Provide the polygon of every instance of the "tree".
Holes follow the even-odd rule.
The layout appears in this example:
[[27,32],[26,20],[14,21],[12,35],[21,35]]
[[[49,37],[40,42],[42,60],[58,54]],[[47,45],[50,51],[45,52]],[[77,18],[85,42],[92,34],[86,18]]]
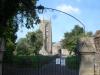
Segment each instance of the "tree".
[[29,32],[26,36],[26,38],[24,38],[20,39],[17,43],[17,45],[16,49],[17,55],[35,55],[39,54],[39,50],[41,49],[43,41],[41,40],[43,40],[42,36],[43,38],[42,33],[40,30],[38,30],[34,32]]
[[[24,26],[23,25],[28,28],[33,27],[34,22],[35,23],[38,23],[39,21],[39,19],[36,13],[35,9],[36,1],[38,0],[0,0],[0,38],[3,39],[8,38],[6,35],[6,33],[8,30],[11,31],[9,30],[10,26],[14,26],[11,28],[16,28],[17,31],[19,25],[20,25]],[[26,19],[26,23],[23,23],[23,19]],[[19,15],[21,16],[18,16]],[[20,24],[19,23],[20,21]]]
[[[0,42],[4,42],[4,45],[3,46],[7,45],[6,46],[5,50],[6,48],[6,50],[4,54],[5,58],[4,56],[4,58],[6,61],[5,56],[6,57],[9,58],[7,57],[11,58],[12,53],[13,55],[13,51],[15,48],[14,49],[15,45],[15,41],[17,37],[16,38],[16,33],[18,29],[18,26],[21,25],[27,27],[25,28],[29,28],[33,27],[34,22],[35,23],[37,24],[39,21],[39,19],[36,13],[35,8],[37,0],[0,0],[0,39],[2,39],[2,41],[0,41]],[[23,21],[25,18],[26,22],[24,23]]]
[[[35,10],[36,0],[0,0],[0,36],[4,36],[5,31],[6,33],[6,28],[9,27],[9,21],[11,18],[13,22],[17,22],[14,24],[17,24],[16,26],[18,26],[18,20],[19,21],[22,23],[23,23],[23,18],[26,18],[27,23],[26,21],[26,27],[28,28],[33,27],[33,23],[37,23],[39,20],[39,18],[38,18]],[[18,17],[18,14],[22,16]]]
[[84,37],[84,32],[83,28],[77,25],[76,24],[74,28],[73,28],[71,32],[67,32],[64,34],[64,38],[62,42],[63,42],[62,45],[63,48],[67,48],[70,52],[71,54],[72,52],[76,53],[77,49],[76,48],[78,39],[82,37],[83,35]]
[[27,39],[26,38],[21,38],[17,43],[17,45],[16,49],[17,55],[29,55],[29,51],[28,51],[30,46],[29,45],[27,42]]
[[36,32],[36,37],[37,39],[35,45],[36,49],[35,47],[34,53],[37,54],[39,53],[39,51],[41,48],[43,44],[43,35],[41,31],[39,30],[37,31]]
[[6,37],[5,40],[6,41],[5,48],[6,51],[4,53],[4,58],[3,56],[4,60],[3,61],[7,63],[11,63],[13,58],[13,52],[15,48],[15,41],[17,37],[15,33],[16,33],[17,29],[13,24],[12,26],[13,22],[10,18],[9,23],[9,25],[7,29],[6,28],[5,37]]
[[28,42],[32,48],[33,50],[33,52],[36,56],[39,52],[39,51],[41,48],[43,44],[43,40],[42,42],[43,38],[42,33],[40,30],[35,31],[37,32],[32,32],[28,33],[27,38],[28,38]]
[[92,32],[87,32],[87,34],[86,35],[90,37],[94,35],[93,34]]

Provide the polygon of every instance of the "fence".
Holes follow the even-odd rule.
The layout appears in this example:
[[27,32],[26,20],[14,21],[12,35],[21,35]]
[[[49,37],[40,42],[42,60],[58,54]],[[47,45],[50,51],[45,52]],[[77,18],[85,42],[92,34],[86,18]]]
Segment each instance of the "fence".
[[[75,69],[79,63],[78,64],[77,59],[80,59],[78,57],[74,59],[73,57],[75,56],[72,56],[71,59],[68,59],[71,57],[66,57],[68,58],[63,57],[64,60],[64,58],[68,60],[66,60],[66,65],[65,66],[60,64],[56,64],[56,59],[61,57],[57,56],[53,56],[51,57],[52,56],[48,57],[49,59],[47,63],[46,61],[42,62],[44,61],[32,62],[32,65],[30,62],[26,63],[25,59],[24,62],[20,63],[21,64],[16,63],[10,64],[4,63],[3,66],[3,75],[78,75],[79,73],[79,69],[77,69],[79,68]],[[73,66],[70,68],[68,68],[72,65],[75,65]],[[43,60],[41,58],[43,57],[41,57],[40,60]],[[72,68],[74,69],[71,69]]]

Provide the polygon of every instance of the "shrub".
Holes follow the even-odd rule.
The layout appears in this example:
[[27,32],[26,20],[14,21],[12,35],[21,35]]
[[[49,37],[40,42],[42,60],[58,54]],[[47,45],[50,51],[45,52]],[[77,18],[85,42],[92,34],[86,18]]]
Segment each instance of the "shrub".
[[53,57],[49,56],[46,56],[38,55],[36,56],[15,56],[13,60],[13,64],[18,67],[27,67],[38,68],[44,66],[42,65],[48,64],[52,59],[53,61]]
[[66,62],[69,69],[79,69],[80,63],[80,57],[78,56],[70,56],[66,58]]

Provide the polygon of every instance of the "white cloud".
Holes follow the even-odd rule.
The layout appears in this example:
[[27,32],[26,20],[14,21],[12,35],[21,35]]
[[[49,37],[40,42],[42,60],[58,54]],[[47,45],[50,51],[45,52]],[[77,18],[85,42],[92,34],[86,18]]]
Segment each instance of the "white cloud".
[[56,10],[57,9],[67,13],[80,13],[80,12],[79,8],[71,6],[71,5],[62,4],[62,5],[57,6]]

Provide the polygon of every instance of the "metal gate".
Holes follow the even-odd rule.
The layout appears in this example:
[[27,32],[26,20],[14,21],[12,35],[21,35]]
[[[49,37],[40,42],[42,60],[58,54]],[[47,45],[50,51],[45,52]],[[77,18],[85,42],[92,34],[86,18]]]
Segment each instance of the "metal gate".
[[[56,55],[54,56],[43,56],[39,55],[36,57],[37,59],[33,61],[32,59],[32,62],[29,58],[25,58],[25,56],[21,57],[22,58],[17,58],[16,62],[8,64],[9,63],[3,63],[3,75],[79,75],[79,60],[78,56],[70,56],[68,57]],[[33,59],[35,59],[34,56]]]

